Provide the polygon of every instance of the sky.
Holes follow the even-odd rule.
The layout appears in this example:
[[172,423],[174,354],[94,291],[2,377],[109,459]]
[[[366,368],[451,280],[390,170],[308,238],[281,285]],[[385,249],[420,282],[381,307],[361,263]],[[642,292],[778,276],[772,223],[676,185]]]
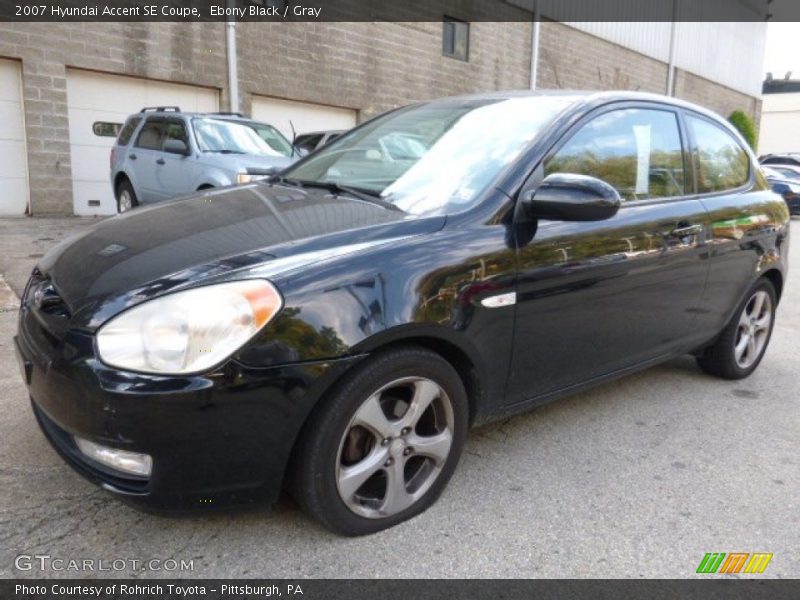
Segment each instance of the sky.
[[765,55],[764,73],[772,72],[774,78],[783,79],[787,71],[793,71],[791,79],[800,79],[800,48],[798,48],[798,40],[800,40],[800,22],[769,22],[767,28],[767,35]]

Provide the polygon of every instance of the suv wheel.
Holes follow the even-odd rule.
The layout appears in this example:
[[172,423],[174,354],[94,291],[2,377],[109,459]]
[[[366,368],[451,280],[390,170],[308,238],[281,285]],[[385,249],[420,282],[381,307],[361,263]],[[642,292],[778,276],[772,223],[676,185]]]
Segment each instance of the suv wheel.
[[349,536],[374,533],[418,515],[435,502],[454,471],[464,445],[468,423],[467,395],[459,375],[440,355],[423,348],[411,347],[384,352],[371,359],[348,378],[312,417],[305,428],[293,470],[292,494],[305,510],[331,530]]
[[118,213],[122,213],[127,212],[138,206],[138,200],[130,182],[126,179],[121,182],[117,188],[117,192],[116,195],[117,199]]
[[716,342],[697,358],[698,365],[707,373],[727,379],[741,379],[750,375],[758,366],[766,350],[771,336],[777,303],[775,289],[769,280],[762,278],[752,288]]

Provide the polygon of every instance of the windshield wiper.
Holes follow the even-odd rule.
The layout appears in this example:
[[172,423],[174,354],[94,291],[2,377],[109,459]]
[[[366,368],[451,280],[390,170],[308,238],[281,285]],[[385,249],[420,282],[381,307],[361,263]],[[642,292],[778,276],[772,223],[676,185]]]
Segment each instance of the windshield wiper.
[[336,194],[348,194],[366,202],[380,206],[387,209],[401,212],[405,212],[394,204],[382,198],[378,193],[348,186],[333,182],[323,182],[293,179],[281,176],[277,176],[270,180],[276,182],[303,187],[324,189]]
[[246,152],[238,150],[228,149],[211,149],[209,150],[204,151],[207,152],[212,153],[229,154],[246,154]]

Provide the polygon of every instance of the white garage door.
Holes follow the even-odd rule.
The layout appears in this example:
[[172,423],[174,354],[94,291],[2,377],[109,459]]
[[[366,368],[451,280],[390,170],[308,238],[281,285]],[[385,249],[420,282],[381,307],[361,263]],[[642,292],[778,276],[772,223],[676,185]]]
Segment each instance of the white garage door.
[[292,133],[291,121],[298,135],[313,131],[349,129],[356,125],[356,111],[351,109],[335,107],[325,105],[258,96],[253,96],[252,103],[252,114],[253,118],[269,123],[278,129],[291,141]]
[[21,98],[20,66],[18,62],[0,59],[0,215],[23,215],[28,205],[29,193],[23,113]]
[[[202,87],[69,69],[67,75],[67,89],[73,188],[74,213],[81,215],[116,214],[116,204],[109,179],[109,154],[115,140],[115,125],[121,125],[130,114],[137,112],[146,106],[178,106],[185,112],[210,112],[218,110],[219,95],[217,90]],[[102,135],[95,133],[95,123],[101,124],[97,129]]]

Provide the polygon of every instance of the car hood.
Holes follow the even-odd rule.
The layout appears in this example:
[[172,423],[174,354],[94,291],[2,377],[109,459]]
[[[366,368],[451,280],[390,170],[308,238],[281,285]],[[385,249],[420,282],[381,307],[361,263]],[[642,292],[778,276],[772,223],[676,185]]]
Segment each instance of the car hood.
[[298,159],[284,156],[272,156],[242,155],[237,157],[237,161],[238,169],[252,169],[256,171],[273,167],[285,167],[290,165]]
[[70,311],[72,327],[93,330],[110,317],[131,306],[167,292],[232,277],[238,271],[274,265],[273,272],[302,268],[307,264],[396,239],[438,230],[444,225],[445,217],[419,218],[351,197],[333,195],[325,190],[260,183],[209,191],[186,198],[157,204],[105,220],[87,232],[61,243],[40,261],[39,270],[53,284]]

